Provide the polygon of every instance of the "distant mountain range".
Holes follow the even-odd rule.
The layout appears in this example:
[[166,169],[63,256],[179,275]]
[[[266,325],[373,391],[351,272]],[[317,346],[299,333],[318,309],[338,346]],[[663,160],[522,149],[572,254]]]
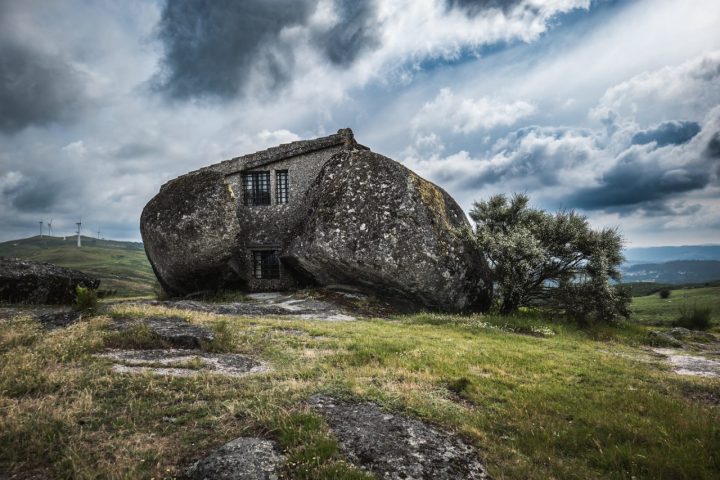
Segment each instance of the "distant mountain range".
[[689,246],[670,246],[629,248],[625,249],[626,263],[630,264],[647,263],[661,263],[679,260],[720,260],[720,245],[691,245]]

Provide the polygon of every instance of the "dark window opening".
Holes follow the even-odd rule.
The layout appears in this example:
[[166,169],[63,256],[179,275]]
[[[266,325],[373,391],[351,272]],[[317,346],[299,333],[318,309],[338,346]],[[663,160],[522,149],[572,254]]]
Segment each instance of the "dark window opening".
[[277,251],[253,251],[253,277],[259,279],[276,279],[280,278],[280,259]]
[[288,170],[277,170],[276,173],[276,204],[284,204],[288,203],[289,196],[288,179]]
[[261,171],[259,172],[251,172],[243,173],[243,201],[244,205],[271,205],[270,190],[270,171]]

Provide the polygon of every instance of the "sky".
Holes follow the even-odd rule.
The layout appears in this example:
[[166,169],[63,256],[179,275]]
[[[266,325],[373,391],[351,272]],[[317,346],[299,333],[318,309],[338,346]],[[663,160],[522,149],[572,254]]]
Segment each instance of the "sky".
[[720,243],[720,2],[714,0],[160,0],[0,0],[0,241],[38,234],[40,221],[51,221],[56,235],[70,234],[81,217],[84,234],[138,241],[140,211],[166,181],[194,169],[281,143],[327,135],[349,126],[360,143],[407,166],[447,190],[467,212],[478,201],[499,193],[526,192],[535,206],[552,211],[574,209],[587,216],[595,227],[618,227],[631,247]]

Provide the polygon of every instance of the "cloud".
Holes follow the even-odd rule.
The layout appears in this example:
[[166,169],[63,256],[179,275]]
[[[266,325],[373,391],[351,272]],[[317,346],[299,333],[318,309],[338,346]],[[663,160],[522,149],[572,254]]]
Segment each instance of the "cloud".
[[313,0],[244,0],[240,1],[218,0],[172,0],[165,3],[158,29],[158,35],[165,48],[161,75],[156,79],[158,88],[172,98],[183,99],[206,96],[219,98],[236,97],[254,73],[262,75],[268,89],[272,90],[288,81],[294,59],[290,47],[282,42],[279,37],[283,29],[306,21],[314,6]]
[[677,65],[641,73],[608,89],[590,114],[595,118],[604,118],[611,112],[617,115],[644,123],[683,118],[690,120],[700,120],[709,109],[720,103],[720,51],[714,51]]
[[634,145],[642,145],[655,142],[658,147],[670,145],[679,145],[687,142],[700,132],[701,128],[697,122],[687,121],[669,121],[660,124],[653,128],[640,131],[632,135],[631,142]]
[[414,131],[435,131],[439,129],[449,129],[455,134],[469,134],[491,129],[500,126],[509,126],[514,124],[519,120],[530,115],[535,112],[535,106],[527,102],[518,100],[510,103],[505,103],[495,99],[485,97],[477,99],[457,97],[450,88],[443,88],[434,99],[424,104],[420,110],[411,121],[411,125]]
[[675,198],[677,194],[701,189],[707,186],[711,178],[711,172],[707,163],[683,159],[679,161],[672,161],[673,157],[684,154],[675,148],[655,149],[651,146],[632,146],[615,159],[615,164],[601,175],[596,185],[580,189],[567,196],[568,203],[582,209],[589,210],[601,209],[612,210],[622,207],[631,207],[664,199]]
[[335,0],[334,13],[337,17],[336,21],[329,29],[315,33],[315,42],[323,51],[325,56],[334,64],[340,66],[346,66],[352,64],[357,58],[362,53],[380,46],[380,28],[375,3],[369,0],[364,1],[350,0]]
[[488,192],[498,188],[502,191],[533,191],[537,200],[545,204],[563,205],[588,211],[603,211],[624,214],[641,211],[650,216],[687,214],[690,210],[676,207],[684,195],[703,192],[718,182],[717,160],[710,153],[720,131],[720,105],[699,124],[688,124],[678,121],[663,123],[649,129],[639,130],[634,124],[609,125],[607,129],[585,129],[574,127],[548,127],[534,126],[521,128],[497,140],[486,154],[475,157],[464,151],[444,156],[437,153],[425,158],[414,156],[415,150],[408,150],[405,162],[423,174],[459,192]]
[[41,126],[77,118],[85,106],[84,83],[84,76],[67,61],[63,57],[61,53],[47,50],[33,43],[31,36],[27,36],[13,24],[15,14],[11,9],[11,2],[0,2],[0,131],[13,134],[30,126]]
[[[467,1],[458,6],[464,13],[459,13],[441,0],[354,1],[350,0],[177,0],[165,2],[158,28],[158,36],[164,48],[160,71],[154,80],[155,87],[171,99],[186,100],[198,98],[224,99],[277,91],[295,81],[304,86],[318,81],[317,72],[322,71],[321,81],[343,91],[373,81],[402,82],[411,77],[424,60],[456,60],[462,52],[476,51],[484,45],[513,41],[532,42],[545,32],[555,15],[577,8],[587,8],[590,0],[556,0],[538,8],[533,1],[519,2],[515,9],[497,9],[494,2],[471,7]],[[421,30],[423,41],[416,41]],[[325,68],[328,62],[336,71]]]
[[488,9],[499,9],[506,11],[519,4],[523,3],[522,0],[446,0],[447,8],[463,10],[469,16],[475,16]]

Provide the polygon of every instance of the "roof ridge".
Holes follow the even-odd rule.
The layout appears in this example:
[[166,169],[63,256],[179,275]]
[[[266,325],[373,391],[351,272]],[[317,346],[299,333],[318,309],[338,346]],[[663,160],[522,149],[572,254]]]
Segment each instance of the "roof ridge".
[[340,129],[334,134],[328,136],[296,141],[275,146],[262,150],[225,160],[201,169],[224,170],[224,167],[234,164],[241,164],[245,168],[251,168],[268,163],[275,162],[295,156],[343,144],[350,146],[355,145],[354,134],[350,128]]

